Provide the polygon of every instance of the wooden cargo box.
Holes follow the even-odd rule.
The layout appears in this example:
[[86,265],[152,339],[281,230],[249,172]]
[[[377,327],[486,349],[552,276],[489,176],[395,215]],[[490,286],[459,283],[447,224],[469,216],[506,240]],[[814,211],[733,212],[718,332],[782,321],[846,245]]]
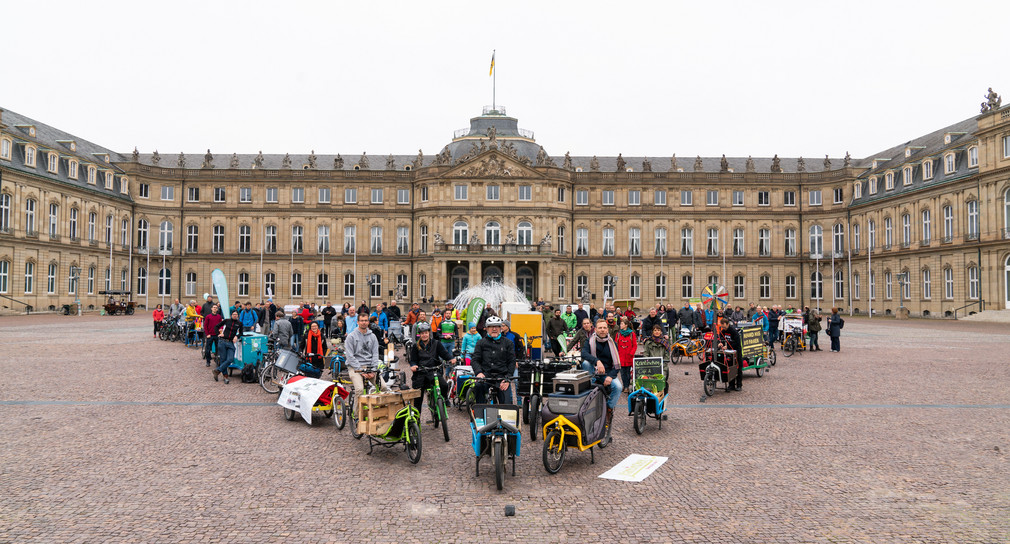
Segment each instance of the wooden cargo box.
[[359,415],[358,428],[359,433],[377,436],[385,434],[393,422],[396,415],[406,404],[421,395],[421,391],[416,389],[368,395],[362,395],[358,396],[356,411]]

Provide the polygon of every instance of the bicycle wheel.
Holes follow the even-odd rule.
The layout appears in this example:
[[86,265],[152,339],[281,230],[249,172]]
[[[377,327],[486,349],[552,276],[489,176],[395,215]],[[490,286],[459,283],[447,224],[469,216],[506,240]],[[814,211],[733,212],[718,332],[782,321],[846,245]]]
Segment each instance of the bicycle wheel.
[[287,408],[283,408],[283,411],[285,419],[289,421],[294,421],[296,415],[295,411]]
[[[762,366],[758,366],[755,370],[758,378],[762,377],[764,373],[764,369]],[[764,360],[763,358],[759,358],[758,361],[758,365],[763,365],[765,361]]]
[[505,473],[504,464],[504,440],[500,437],[495,440],[492,453],[494,458],[495,472],[495,481],[497,490],[499,491],[503,490]]
[[797,346],[797,341],[795,337],[790,336],[786,341],[784,345],[784,353],[786,357],[791,357],[796,352]]
[[529,423],[530,427],[530,437],[532,442],[535,442],[537,439],[540,416],[540,407],[541,401],[539,395],[532,395],[530,403],[530,419]]
[[523,424],[528,424],[530,421],[530,415],[529,411],[530,407],[530,396],[524,396],[522,403],[522,420]]
[[406,447],[408,458],[412,464],[418,463],[421,457],[422,446],[421,439],[421,434],[418,426],[415,421],[409,421],[407,429],[407,442]]
[[545,435],[542,458],[545,470],[551,474],[555,474],[560,471],[564,461],[566,450],[567,449],[562,439],[562,435],[560,429],[554,428]]
[[364,434],[359,432],[358,425],[358,418],[359,414],[357,414],[354,408],[352,402],[352,406],[348,406],[350,429],[351,434],[353,438],[360,440]]
[[159,339],[163,341],[167,341],[169,336],[169,329],[167,325],[163,325],[159,328],[158,335]]
[[281,389],[280,383],[280,374],[282,371],[275,365],[272,364],[265,367],[260,375],[260,384],[262,389],[266,392],[271,394],[275,394],[279,393]]
[[347,408],[343,398],[335,391],[333,404],[334,410],[334,422],[335,426],[338,430],[342,430],[346,424],[347,416]]
[[642,435],[645,429],[646,425],[645,402],[640,398],[636,400],[634,410],[634,429],[637,434]]
[[671,352],[671,364],[678,364],[681,360],[685,352],[679,347],[675,347]]
[[717,384],[717,380],[716,373],[715,369],[709,368],[706,372],[703,383],[703,387],[705,395],[709,397],[713,395],[716,389]]
[[447,412],[444,399],[440,398],[437,401],[437,418],[441,420],[442,431],[444,439],[447,443],[450,440],[448,427]]
[[439,414],[437,409],[437,405],[434,399],[434,396],[430,390],[427,395],[428,399],[428,407],[431,413],[433,428],[438,428],[440,421]]

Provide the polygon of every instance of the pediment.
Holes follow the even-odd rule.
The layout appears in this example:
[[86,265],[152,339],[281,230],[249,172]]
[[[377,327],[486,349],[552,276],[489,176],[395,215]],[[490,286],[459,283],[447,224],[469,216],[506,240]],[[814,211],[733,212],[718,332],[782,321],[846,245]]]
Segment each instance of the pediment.
[[522,164],[518,161],[497,151],[489,150],[465,161],[461,162],[445,173],[443,177],[458,178],[543,178],[542,174]]

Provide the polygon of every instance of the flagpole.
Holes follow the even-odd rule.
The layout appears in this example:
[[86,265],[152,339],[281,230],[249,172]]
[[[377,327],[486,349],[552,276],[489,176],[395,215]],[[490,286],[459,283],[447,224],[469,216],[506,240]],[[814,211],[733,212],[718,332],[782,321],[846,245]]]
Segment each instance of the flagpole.
[[496,111],[496,74],[494,71],[494,66],[495,54],[496,50],[493,50],[492,62],[491,69],[493,80],[493,100],[492,109]]

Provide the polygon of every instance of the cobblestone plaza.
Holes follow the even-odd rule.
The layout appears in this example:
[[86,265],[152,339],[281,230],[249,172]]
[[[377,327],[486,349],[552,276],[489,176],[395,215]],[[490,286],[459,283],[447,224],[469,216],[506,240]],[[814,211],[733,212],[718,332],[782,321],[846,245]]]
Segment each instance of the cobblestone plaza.
[[[412,466],[400,449],[367,452],[367,445],[319,417],[313,426],[285,420],[273,398],[255,385],[215,383],[195,350],[150,339],[149,313],[128,317],[38,315],[0,318],[0,343],[5,379],[0,386],[0,433],[4,438],[0,479],[0,542],[468,542],[479,541],[572,542],[895,542],[1001,543],[1010,540],[1010,480],[1007,470],[1010,405],[1005,360],[1010,341],[1005,324],[850,318],[842,336],[842,353],[802,353],[784,358],[765,377],[746,376],[742,392],[718,392],[702,404],[696,364],[672,366],[669,419],[660,431],[652,419],[643,436],[635,435],[630,417],[616,414],[613,444],[595,457],[572,451],[559,475],[548,475],[541,464],[541,442],[523,444],[516,477],[507,477],[504,492],[496,492],[491,466],[476,478],[468,428],[463,413],[451,412],[451,442],[425,424],[421,463]],[[632,453],[667,456],[669,460],[641,484],[605,480],[597,477]],[[515,518],[502,515],[508,504],[517,506]]]

